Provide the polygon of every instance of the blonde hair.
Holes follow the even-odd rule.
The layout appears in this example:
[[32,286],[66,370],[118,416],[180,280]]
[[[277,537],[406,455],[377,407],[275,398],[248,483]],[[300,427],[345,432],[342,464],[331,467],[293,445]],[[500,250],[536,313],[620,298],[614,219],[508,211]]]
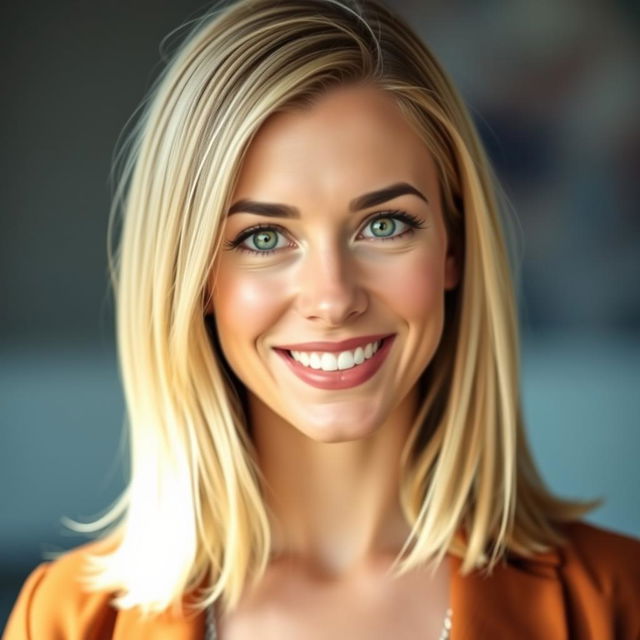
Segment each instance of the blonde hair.
[[76,529],[99,532],[116,543],[110,553],[91,555],[86,578],[87,590],[113,590],[115,608],[139,607],[144,616],[181,606],[184,594],[206,583],[194,606],[199,610],[219,599],[224,610],[234,608],[249,579],[259,580],[269,561],[271,535],[260,484],[261,478],[245,415],[242,386],[225,362],[205,317],[207,285],[221,242],[224,221],[244,155],[261,124],[276,111],[307,108],[320,93],[343,83],[370,82],[392,96],[437,161],[447,228],[459,249],[463,267],[459,287],[447,293],[443,340],[422,378],[423,401],[404,451],[400,503],[413,530],[393,568],[400,574],[451,552],[461,558],[463,575],[478,567],[489,571],[506,552],[530,555],[565,541],[555,523],[576,519],[600,503],[563,500],[551,494],[537,472],[526,442],[520,403],[517,319],[511,272],[494,178],[468,113],[450,80],[426,47],[404,22],[375,1],[341,0],[242,0],[208,13],[197,22],[155,84],[135,130],[114,201],[111,224],[123,213],[121,237],[112,265],[117,314],[118,351],[130,433],[131,476],[126,490],[105,516],[90,524],[74,523]]

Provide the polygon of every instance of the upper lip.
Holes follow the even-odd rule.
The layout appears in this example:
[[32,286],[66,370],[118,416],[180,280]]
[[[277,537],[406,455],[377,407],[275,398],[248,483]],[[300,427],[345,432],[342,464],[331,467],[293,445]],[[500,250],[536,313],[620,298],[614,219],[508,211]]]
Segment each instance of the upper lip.
[[324,341],[317,341],[284,345],[279,345],[274,348],[279,349],[293,351],[339,352],[354,349],[360,346],[386,338],[394,334],[385,333],[387,334],[379,334],[356,337],[334,342]]

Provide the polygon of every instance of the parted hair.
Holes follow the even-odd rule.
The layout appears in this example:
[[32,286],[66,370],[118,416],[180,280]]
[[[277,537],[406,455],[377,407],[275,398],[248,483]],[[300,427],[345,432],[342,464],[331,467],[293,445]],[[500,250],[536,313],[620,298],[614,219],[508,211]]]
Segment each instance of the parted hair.
[[308,108],[321,93],[349,83],[370,83],[392,96],[436,161],[446,227],[459,253],[462,277],[456,289],[446,292],[444,332],[439,347],[420,380],[421,404],[402,455],[401,505],[412,531],[392,568],[398,575],[429,562],[437,566],[448,552],[461,558],[463,574],[478,568],[489,572],[506,553],[532,555],[564,542],[559,523],[578,519],[600,501],[576,501],[553,496],[538,473],[528,447],[523,423],[519,375],[519,345],[513,266],[508,247],[509,216],[469,113],[445,71],[415,32],[388,8],[374,0],[242,0],[213,7],[191,24],[145,99],[123,148],[110,222],[110,237],[119,231],[109,250],[116,309],[118,355],[125,400],[130,465],[126,489],[105,515],[88,524],[69,521],[72,528],[114,540],[110,553],[90,555],[84,578],[87,590],[111,590],[115,608],[139,607],[144,616],[183,607],[183,595],[197,589],[196,610],[218,601],[223,610],[231,610],[250,581],[259,581],[270,559],[271,533],[246,411],[245,391],[224,358],[206,312],[209,299],[207,284],[221,246],[225,216],[248,147],[263,122],[275,112]]

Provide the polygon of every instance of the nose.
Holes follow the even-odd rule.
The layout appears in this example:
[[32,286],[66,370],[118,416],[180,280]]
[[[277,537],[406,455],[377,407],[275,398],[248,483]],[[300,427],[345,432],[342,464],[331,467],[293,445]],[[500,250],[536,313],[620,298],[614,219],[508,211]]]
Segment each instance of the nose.
[[360,281],[359,270],[346,248],[324,246],[309,250],[298,273],[297,295],[297,307],[300,314],[307,319],[329,327],[339,327],[359,317],[367,308],[368,296]]

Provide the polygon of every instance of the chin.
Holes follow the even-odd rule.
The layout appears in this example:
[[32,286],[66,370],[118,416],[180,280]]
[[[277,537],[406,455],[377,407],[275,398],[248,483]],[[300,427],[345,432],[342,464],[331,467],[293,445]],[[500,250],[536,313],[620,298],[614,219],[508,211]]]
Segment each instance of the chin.
[[365,439],[373,435],[378,429],[382,423],[382,421],[355,419],[347,421],[343,420],[328,420],[324,423],[305,424],[293,425],[296,429],[309,438],[317,442],[327,443],[331,443],[355,441]]

